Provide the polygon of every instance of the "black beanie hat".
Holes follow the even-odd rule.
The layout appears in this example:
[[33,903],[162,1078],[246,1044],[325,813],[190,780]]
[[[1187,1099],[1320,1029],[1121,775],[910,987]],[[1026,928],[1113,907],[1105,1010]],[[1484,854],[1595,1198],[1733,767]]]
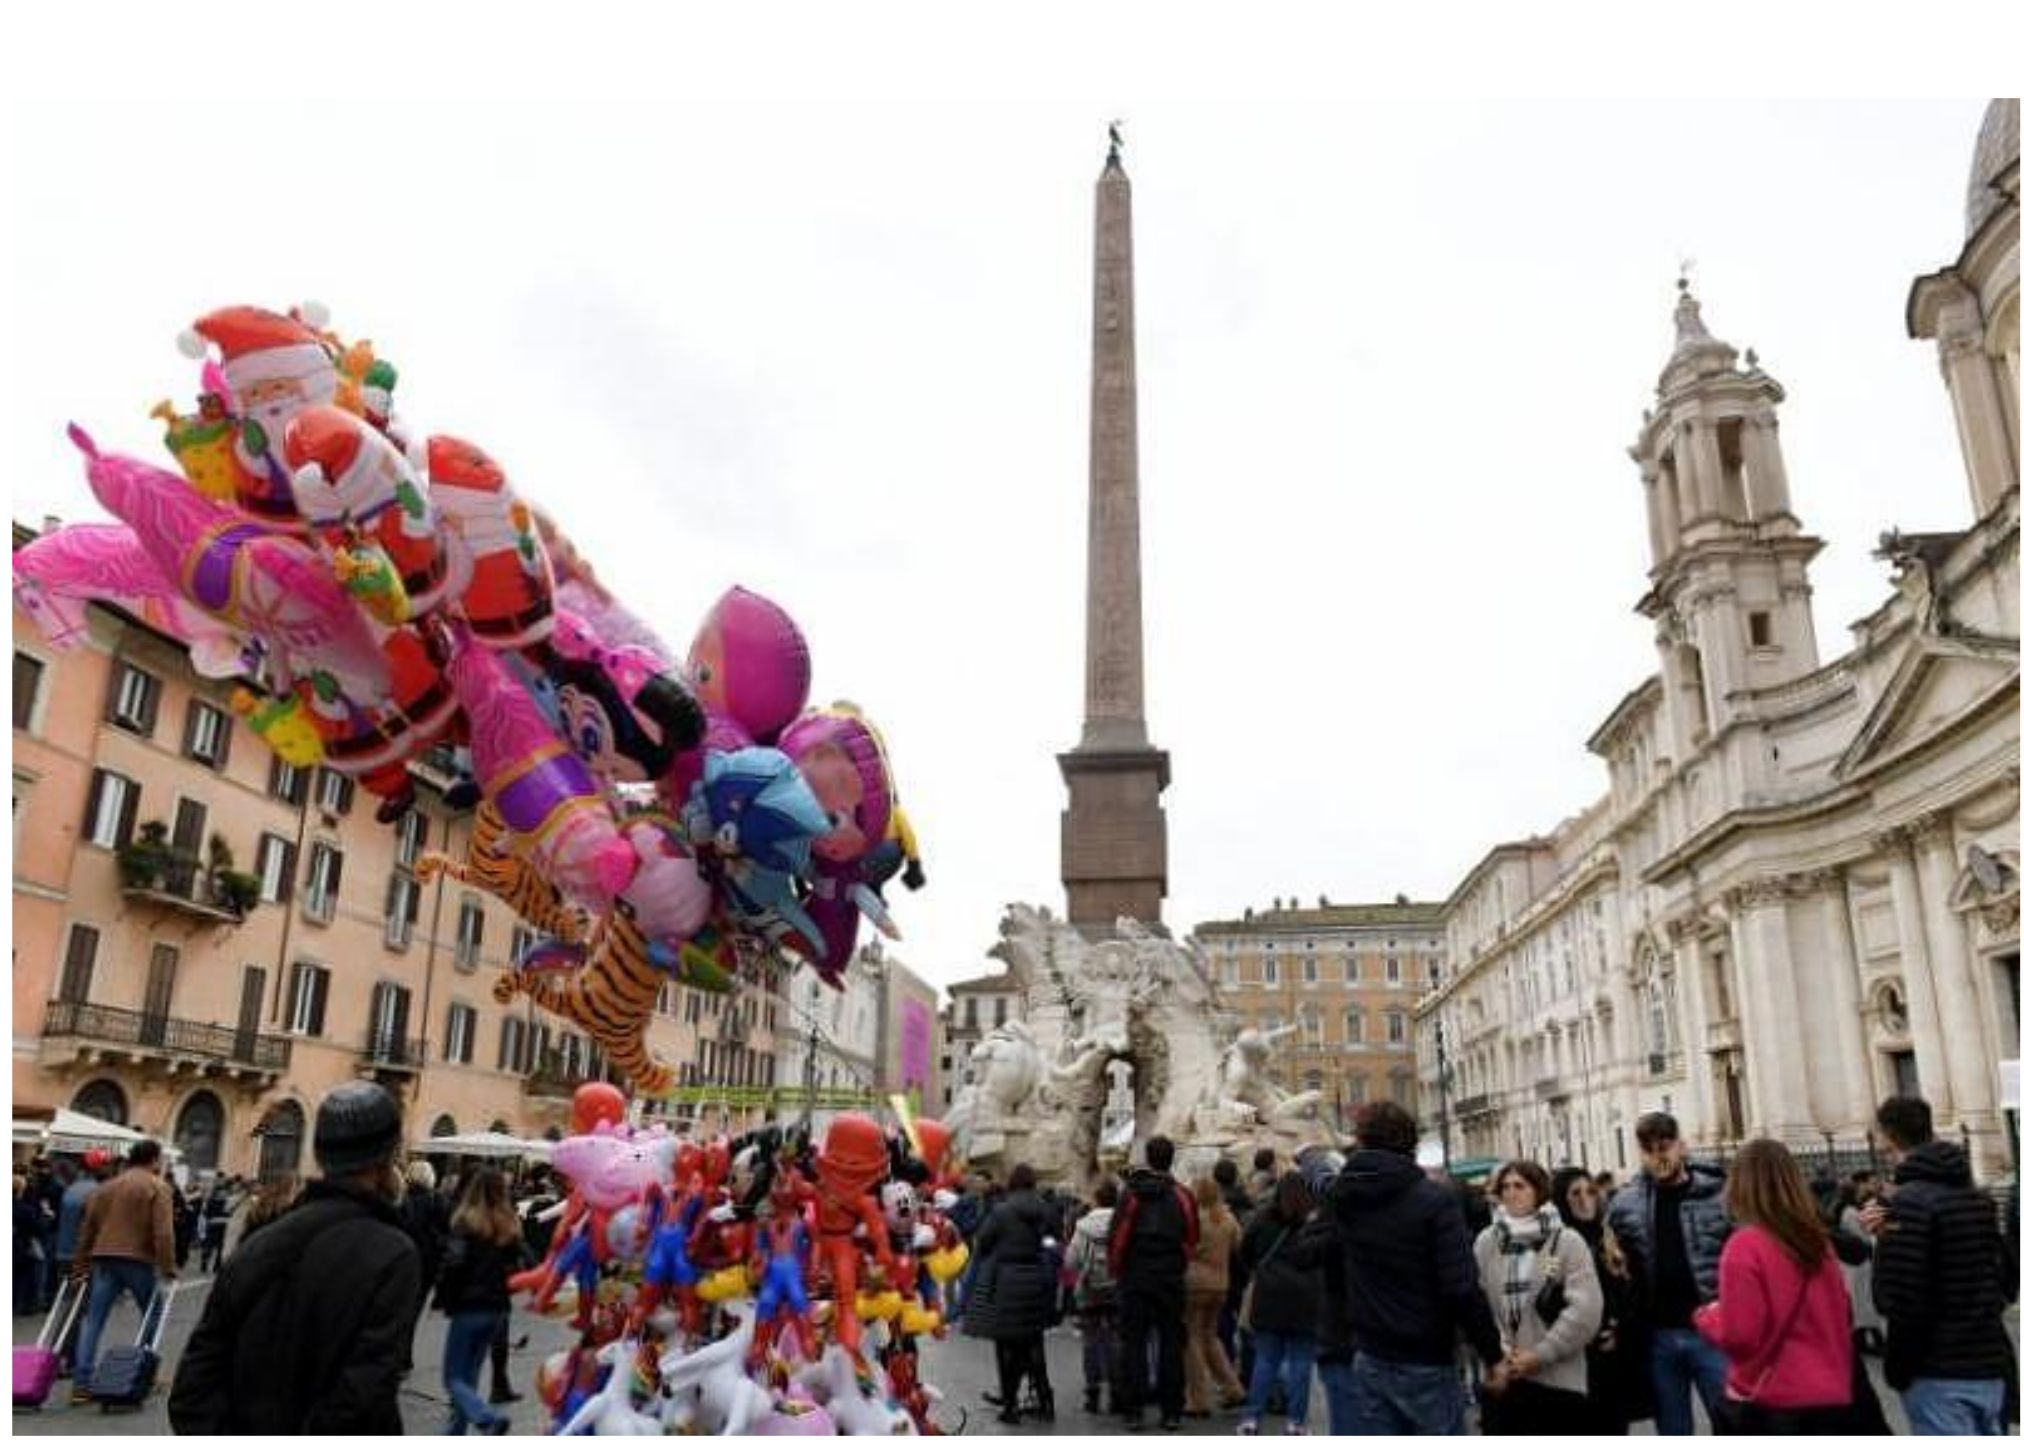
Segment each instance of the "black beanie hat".
[[372,1082],[358,1081],[339,1086],[324,1099],[317,1112],[314,1135],[314,1155],[327,1176],[345,1176],[360,1172],[392,1158],[401,1141],[402,1119],[399,1105],[384,1088]]

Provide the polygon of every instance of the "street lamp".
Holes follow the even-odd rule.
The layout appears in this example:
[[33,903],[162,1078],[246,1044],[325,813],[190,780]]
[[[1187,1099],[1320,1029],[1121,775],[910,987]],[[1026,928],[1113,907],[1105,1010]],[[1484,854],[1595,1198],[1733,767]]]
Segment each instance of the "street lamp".
[[1452,1160],[1450,1145],[1450,1075],[1443,1017],[1436,1015],[1435,1036],[1440,1135],[1443,1167],[1447,1168]]

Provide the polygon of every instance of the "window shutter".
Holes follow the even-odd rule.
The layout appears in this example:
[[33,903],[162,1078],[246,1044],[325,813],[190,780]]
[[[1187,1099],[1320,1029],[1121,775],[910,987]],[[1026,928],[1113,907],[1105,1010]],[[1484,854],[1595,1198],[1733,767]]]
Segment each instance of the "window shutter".
[[116,842],[117,846],[124,847],[132,841],[140,791],[137,783],[122,780],[124,786]]
[[183,755],[195,757],[198,729],[204,706],[199,700],[193,698],[186,711],[185,728],[181,747]]
[[159,681],[148,675],[144,675],[141,715],[142,734],[151,737],[155,728],[162,689]]
[[102,769],[94,769],[91,776],[83,827],[85,840],[93,840],[103,794],[107,784],[107,772]]
[[311,986],[313,999],[311,1034],[322,1036],[329,981],[329,972],[319,967],[311,967]]

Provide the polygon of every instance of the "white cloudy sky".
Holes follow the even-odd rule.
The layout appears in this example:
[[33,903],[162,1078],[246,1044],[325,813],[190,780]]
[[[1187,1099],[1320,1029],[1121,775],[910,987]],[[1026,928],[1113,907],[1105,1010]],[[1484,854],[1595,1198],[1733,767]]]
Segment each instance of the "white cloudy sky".
[[[1910,280],[1955,258],[1980,100],[1760,103],[1329,101],[1307,65],[1301,101],[1186,102],[1157,84],[981,102],[813,100],[650,97],[545,102],[523,51],[505,85],[472,88],[486,53],[428,102],[430,63],[401,56],[416,85],[370,87],[357,102],[203,100],[221,87],[151,85],[44,95],[12,110],[5,327],[11,354],[0,455],[16,518],[94,515],[61,427],[75,417],[110,445],[155,452],[150,404],[192,390],[173,335],[212,305],[316,298],[398,364],[407,417],[483,441],[569,530],[628,601],[676,644],[733,581],[779,598],[811,638],[818,696],[855,698],[883,724],[926,850],[930,890],[897,899],[909,961],[943,983],[979,971],[1005,901],[1058,901],[1059,752],[1080,727],[1092,198],[1110,116],[1124,116],[1135,191],[1149,712],[1154,741],[1172,752],[1170,922],[1184,927],[1281,896],[1441,897],[1492,842],[1551,827],[1603,784],[1581,741],[1651,665],[1648,626],[1631,612],[1647,563],[1638,476],[1623,454],[1671,344],[1672,278],[1692,256],[1711,328],[1759,353],[1791,393],[1782,427],[1797,512],[1831,546],[1814,568],[1823,647],[1879,601],[1886,570],[1866,555],[1880,529],[1963,526],[1969,503],[1933,353],[1902,330]],[[305,94],[345,91],[327,68]]]

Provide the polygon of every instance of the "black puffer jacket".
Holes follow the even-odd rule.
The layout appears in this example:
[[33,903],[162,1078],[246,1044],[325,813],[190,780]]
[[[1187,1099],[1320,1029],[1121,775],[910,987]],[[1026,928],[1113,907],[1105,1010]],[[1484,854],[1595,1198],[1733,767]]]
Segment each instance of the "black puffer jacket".
[[1011,1341],[1041,1336],[1053,1322],[1059,1272],[1048,1260],[1043,1245],[1048,1233],[1048,1213],[1034,1191],[1020,1190],[1007,1193],[984,1220],[974,1244],[978,1273],[964,1312],[963,1323],[969,1335],[992,1340]]
[[1873,1288],[1876,1305],[1887,1320],[1886,1380],[1901,1392],[1916,1378],[1997,1379],[2009,1372],[2012,1351],[2002,1323],[2003,1307],[2016,1295],[2016,1268],[2005,1248],[1994,1199],[1974,1187],[1968,1158],[1957,1144],[1937,1141],[1914,1148],[1897,1167],[1887,1225],[1875,1249]]
[[[1685,1253],[1702,1305],[1718,1297],[1720,1257],[1733,1226],[1723,1201],[1725,1174],[1718,1168],[1690,1162],[1688,1190],[1679,1210]],[[1647,1295],[1657,1280],[1656,1239],[1657,1186],[1643,1171],[1611,1200],[1606,1218]]]
[[464,1231],[453,1231],[444,1250],[435,1292],[435,1305],[446,1314],[511,1311],[511,1296],[506,1285],[509,1277],[527,1263],[528,1252],[523,1238],[516,1236],[512,1242],[502,1245]]
[[175,1373],[167,1409],[177,1434],[398,1436],[403,1428],[395,1397],[415,1303],[422,1290],[418,1254],[392,1205],[336,1183],[311,1182],[298,1205],[246,1241],[221,1271]]
[[1472,1244],[1455,1193],[1429,1179],[1408,1156],[1366,1147],[1353,1153],[1331,1188],[1326,1202],[1345,1252],[1349,1319],[1358,1350],[1395,1364],[1451,1364],[1458,1330],[1487,1363],[1501,1360],[1502,1347],[1497,1325],[1482,1291]]
[[1300,1271],[1312,1274],[1318,1283],[1320,1298],[1315,1332],[1317,1361],[1324,1363],[1348,1362],[1354,1355],[1354,1335],[1350,1315],[1346,1264],[1342,1240],[1331,1213],[1321,1210],[1310,1219],[1283,1252]]
[[1304,1224],[1283,1222],[1269,1206],[1256,1212],[1244,1233],[1239,1250],[1250,1280],[1251,1311],[1250,1324],[1252,1330],[1294,1337],[1316,1338],[1321,1308],[1321,1273],[1302,1265],[1295,1252]]

